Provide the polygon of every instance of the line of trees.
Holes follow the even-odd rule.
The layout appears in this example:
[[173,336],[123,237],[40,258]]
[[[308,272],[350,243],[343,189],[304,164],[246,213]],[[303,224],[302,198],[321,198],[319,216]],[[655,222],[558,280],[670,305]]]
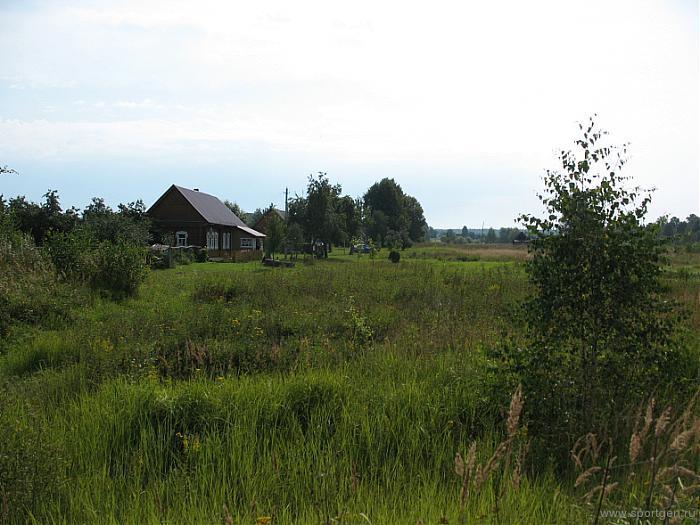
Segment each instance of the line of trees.
[[[452,244],[466,244],[474,242],[481,242],[489,244],[496,243],[512,243],[516,238],[520,238],[523,234],[523,230],[516,228],[502,227],[497,230],[490,228],[485,233],[478,233],[471,231],[464,225],[458,234],[453,229],[448,229],[443,236],[439,238],[443,243]],[[431,228],[430,233],[432,238],[438,238],[438,232]]]
[[49,190],[43,197],[43,202],[30,202],[23,195],[6,200],[0,194],[0,239],[3,243],[5,262],[9,261],[19,253],[36,253],[36,258],[49,265],[63,280],[80,281],[114,296],[134,295],[147,273],[146,246],[152,239],[151,223],[146,214],[146,208],[141,200],[119,205],[116,210],[108,206],[102,198],[94,198],[82,212],[74,207],[63,211],[58,194],[55,190]]
[[690,214],[684,221],[674,216],[670,218],[664,216],[658,220],[659,230],[660,237],[669,239],[676,244],[689,244],[700,243],[700,217],[694,214]]
[[[329,246],[334,245],[345,245],[372,241],[378,246],[393,248],[406,248],[425,239],[427,226],[421,205],[415,197],[405,194],[400,186],[392,179],[385,178],[371,186],[361,199],[342,194],[342,185],[332,183],[325,172],[309,176],[305,195],[293,198],[289,203],[286,223],[276,214],[272,214],[268,224],[266,244],[268,253],[273,254],[286,245],[290,251],[298,251],[304,244]],[[266,211],[273,210],[272,204]]]

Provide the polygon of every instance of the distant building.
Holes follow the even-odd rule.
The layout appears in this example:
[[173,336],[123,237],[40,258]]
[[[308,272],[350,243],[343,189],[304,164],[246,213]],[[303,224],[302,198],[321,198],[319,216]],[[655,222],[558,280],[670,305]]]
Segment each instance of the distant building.
[[513,244],[526,244],[530,241],[526,233],[521,231],[517,234],[513,240]]
[[157,228],[163,233],[172,235],[174,246],[196,246],[207,247],[209,256],[216,258],[231,258],[234,251],[243,251],[262,250],[265,234],[249,227],[238,217],[217,197],[199,191],[172,185],[150,208],[147,213]]
[[256,230],[264,233],[268,233],[268,226],[269,222],[273,216],[279,217],[282,221],[286,222],[287,218],[286,211],[275,208],[271,208],[260,217],[253,227]]

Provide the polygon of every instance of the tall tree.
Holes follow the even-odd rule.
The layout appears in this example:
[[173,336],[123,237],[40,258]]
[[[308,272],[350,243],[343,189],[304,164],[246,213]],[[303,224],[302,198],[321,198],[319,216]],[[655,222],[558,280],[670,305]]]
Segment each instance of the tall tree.
[[495,230],[493,228],[489,228],[489,229],[486,235],[485,240],[486,243],[495,243],[497,239],[496,236]]
[[364,210],[367,234],[381,244],[384,244],[389,231],[398,232],[405,247],[412,242],[424,240],[426,230],[426,223],[420,203],[413,197],[405,194],[399,185],[393,179],[385,178],[369,187],[363,198]]
[[[266,226],[266,235],[265,244],[266,252],[269,257],[275,258],[275,254],[279,251],[284,241],[286,234],[286,224],[277,213],[272,213]],[[268,211],[275,209],[272,204]]]
[[576,150],[560,152],[562,171],[547,171],[541,200],[545,209],[544,217],[524,215],[520,218],[530,232],[532,257],[526,268],[535,293],[523,310],[527,321],[529,345],[512,349],[507,359],[530,398],[538,401],[530,405],[534,432],[569,451],[571,443],[561,441],[562,436],[578,436],[590,431],[600,432],[619,422],[619,414],[652,394],[652,390],[682,373],[685,368],[678,353],[673,351],[672,335],[676,317],[669,312],[669,303],[662,296],[660,278],[665,249],[657,234],[656,226],[644,224],[651,196],[639,190],[625,188],[627,178],[619,173],[625,163],[626,147],[615,148],[605,143],[604,135],[591,119],[575,142]]
[[337,211],[337,203],[342,189],[339,184],[332,185],[325,172],[319,172],[316,177],[310,175],[308,180],[304,222],[305,229],[309,235],[312,243],[319,241],[329,244],[338,236],[339,222]]
[[243,213],[243,212],[240,207],[236,202],[227,199],[222,202],[236,215],[236,216],[242,219]]

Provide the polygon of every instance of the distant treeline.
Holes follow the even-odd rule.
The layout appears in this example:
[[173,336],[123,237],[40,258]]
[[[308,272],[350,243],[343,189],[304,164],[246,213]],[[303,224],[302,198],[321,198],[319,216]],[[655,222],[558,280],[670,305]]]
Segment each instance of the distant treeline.
[[[392,248],[406,248],[417,242],[425,240],[428,229],[422,207],[416,198],[405,193],[399,184],[393,179],[385,178],[369,187],[360,199],[342,194],[341,184],[332,184],[326,173],[320,172],[315,176],[309,176],[305,195],[296,195],[288,204],[287,221],[278,220],[276,214],[272,214],[272,219],[265,232],[267,236],[265,246],[274,252],[282,246],[291,246],[293,251],[301,243],[323,242],[329,245],[344,245],[362,242],[372,242],[378,246]],[[253,214],[243,214],[236,202],[226,201],[227,206],[238,215],[243,217],[249,226],[254,227],[261,217],[273,209],[273,205],[264,210],[259,208]]]
[[656,222],[659,226],[659,235],[663,238],[670,239],[673,244],[691,244],[700,243],[700,217],[694,214],[690,214],[685,220],[681,220],[676,216],[669,218],[666,216],[661,218]]
[[429,229],[429,238],[441,241],[450,244],[463,244],[475,242],[492,243],[512,243],[520,235],[524,235],[526,230],[516,228],[502,227],[498,229],[491,228],[485,229],[470,229],[464,226],[460,229]]

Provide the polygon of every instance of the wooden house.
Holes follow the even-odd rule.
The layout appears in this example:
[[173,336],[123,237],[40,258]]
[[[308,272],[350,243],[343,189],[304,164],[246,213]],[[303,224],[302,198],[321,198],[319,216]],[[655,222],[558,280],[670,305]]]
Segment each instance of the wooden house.
[[165,234],[171,234],[174,246],[196,246],[207,247],[209,256],[215,258],[233,258],[236,252],[262,250],[265,234],[250,228],[221,201],[217,197],[201,192],[197,189],[192,190],[178,186],[172,185],[150,208],[147,213],[156,227]]

